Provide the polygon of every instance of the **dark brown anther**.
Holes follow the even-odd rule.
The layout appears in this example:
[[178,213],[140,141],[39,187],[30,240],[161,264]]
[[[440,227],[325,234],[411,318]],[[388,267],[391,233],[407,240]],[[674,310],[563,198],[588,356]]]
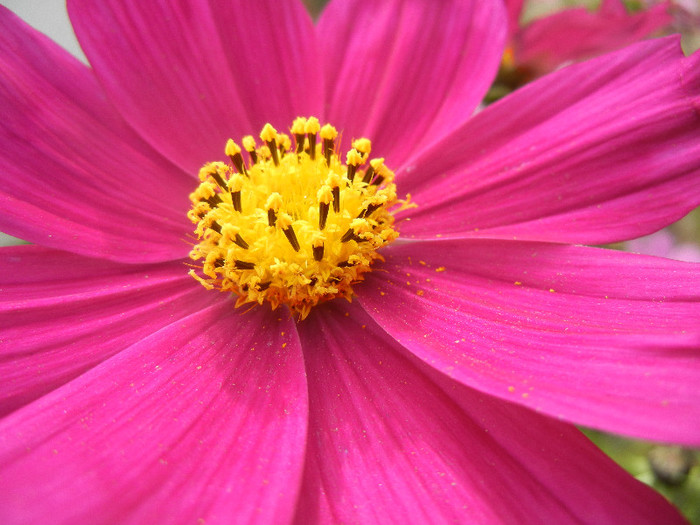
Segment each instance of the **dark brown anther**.
[[248,152],[250,159],[251,166],[256,164],[258,160],[257,154],[255,150],[250,150]]
[[342,268],[350,267],[354,265],[350,263],[350,262],[346,260],[347,261],[343,261],[337,264],[337,267]]
[[217,194],[215,194],[210,197],[204,200],[210,205],[211,209],[216,207],[223,202],[222,201],[221,197]]
[[340,241],[344,243],[349,241],[355,237],[355,233],[353,229],[351,228],[349,229],[348,229],[340,240]]
[[334,150],[334,139],[327,139],[323,138],[323,151],[327,166],[330,166],[330,160]]
[[237,171],[239,173],[247,176],[248,174],[244,164],[242,156],[240,152],[233,155],[229,156],[230,159]]
[[316,134],[314,133],[308,133],[307,135],[309,143],[309,154],[311,159],[313,160],[315,159],[316,149],[315,150],[316,142]]
[[274,140],[269,140],[271,141],[266,141],[266,143],[270,151],[275,166],[279,166],[279,156],[276,141]]
[[255,264],[251,262],[247,262],[239,260],[235,260],[234,265],[236,269],[243,270],[252,270],[255,268]]
[[284,158],[284,157],[288,152],[287,148],[286,150],[284,144],[285,143],[279,142],[278,145],[278,151],[280,155],[280,158]]
[[287,228],[283,229],[283,232],[288,240],[295,251],[300,251],[300,245],[297,238],[294,230],[291,225]]
[[234,208],[238,213],[242,212],[241,195],[241,191],[236,191],[231,194],[232,198],[232,204]]
[[221,234],[222,228],[221,230],[221,226],[218,222],[214,221],[210,224],[209,228],[220,234]]
[[305,134],[301,133],[297,134],[294,134],[296,145],[296,153],[299,154],[304,151],[305,138]]
[[348,180],[352,182],[354,178],[356,172],[357,166],[350,164],[347,168],[347,173],[346,173]]
[[276,221],[277,217],[276,212],[272,209],[268,209],[268,222],[269,226],[275,226]]
[[270,286],[271,285],[271,281],[269,281],[267,282],[259,283],[257,286],[258,291],[263,291],[267,290]]
[[319,205],[319,229],[322,230],[325,228],[327,220],[330,204],[321,202]]
[[384,176],[380,175],[378,175],[372,180],[370,184],[373,185],[379,186],[384,180]]
[[313,256],[316,261],[320,261],[323,259],[324,251],[324,245],[322,244],[319,246],[315,246],[312,248],[313,252]]
[[248,243],[246,243],[244,239],[239,235],[241,234],[236,234],[234,241],[235,244],[244,249],[248,249],[249,247]]
[[365,218],[370,216],[371,214],[382,206],[381,204],[371,204],[361,211],[357,218]]
[[223,258],[219,258],[215,261],[214,265],[215,267],[220,268],[224,266],[225,264],[225,259]]
[[369,184],[374,174],[374,169],[371,165],[366,169],[362,182],[365,183]]
[[333,189],[332,187],[333,203],[333,208],[335,213],[339,213],[340,211],[340,188],[338,187],[334,187]]
[[227,186],[226,182],[218,172],[217,170],[213,170],[210,174],[222,190],[227,191]]

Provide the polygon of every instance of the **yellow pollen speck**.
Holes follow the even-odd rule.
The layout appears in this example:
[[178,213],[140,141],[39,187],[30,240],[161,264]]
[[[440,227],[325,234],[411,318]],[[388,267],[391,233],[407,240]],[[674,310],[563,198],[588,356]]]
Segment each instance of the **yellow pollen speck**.
[[318,133],[320,129],[320,125],[319,120],[315,117],[311,117],[306,120],[305,126],[305,133],[309,133],[313,134]]
[[550,287],[549,292],[554,293],[555,291],[555,290],[551,288]]
[[254,151],[255,151],[256,147],[256,143],[254,137],[250,135],[249,135],[242,137],[242,144],[244,149],[249,152]]
[[225,147],[225,154],[228,156],[232,156],[236,154],[241,152],[240,148],[232,139],[228,139],[228,140]]
[[416,293],[418,296],[422,296],[424,295],[424,291],[422,290],[417,290]]
[[303,117],[297,117],[294,121],[290,130],[294,135],[298,135],[306,133],[305,128],[307,119]]
[[290,149],[291,145],[291,141],[290,137],[286,134],[278,134],[277,138],[277,142],[278,146],[282,151],[286,151]]
[[329,124],[325,124],[320,130],[320,136],[322,139],[331,140],[335,139],[338,135],[336,128]]
[[439,266],[441,267],[436,268],[435,271],[436,272],[443,272],[447,269],[443,266]]
[[352,165],[358,165],[362,164],[363,160],[363,156],[355,149],[351,149],[347,154],[346,159],[347,164]]
[[321,126],[317,118],[299,117],[291,126],[291,137],[266,124],[259,135],[263,143],[258,145],[251,134],[242,138],[242,148],[230,139],[223,150],[232,163],[210,162],[198,172],[201,184],[190,196],[192,207],[187,216],[194,222],[197,243],[190,253],[193,269],[188,273],[206,288],[232,293],[237,297],[236,306],[269,303],[273,310],[284,303],[303,320],[316,304],[338,297],[353,298],[352,286],[363,280],[363,274],[371,270],[371,264],[382,256],[376,251],[398,238],[392,213],[413,205],[397,198],[393,172],[384,165],[383,159],[368,159],[372,144],[366,139],[355,140],[346,165],[342,163],[336,142],[338,131],[328,124]]
[[508,46],[504,51],[501,63],[501,67],[507,70],[511,70],[515,68],[515,64],[516,64],[514,48],[512,46]]
[[522,285],[522,282],[518,281],[515,281],[514,284],[515,285],[519,286]]
[[352,147],[359,152],[365,157],[369,155],[371,151],[371,142],[367,139],[361,138],[353,141],[352,143]]
[[515,387],[513,386],[508,386],[508,391],[512,393],[513,392],[515,391]]
[[261,139],[266,142],[273,140],[277,137],[277,132],[274,127],[272,127],[268,122],[263,128],[260,134]]

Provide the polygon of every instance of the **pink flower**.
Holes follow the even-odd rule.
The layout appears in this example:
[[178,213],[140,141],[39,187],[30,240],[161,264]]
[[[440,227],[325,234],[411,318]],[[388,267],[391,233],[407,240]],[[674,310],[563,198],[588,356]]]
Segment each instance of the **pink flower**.
[[592,12],[583,7],[566,9],[536,20],[522,27],[519,22],[522,15],[524,0],[505,0],[509,22],[509,35],[508,60],[527,80],[540,76],[568,63],[594,57],[620,48],[652,35],[662,29],[669,27],[672,21],[667,2],[656,2],[647,9],[634,13],[628,12],[623,0],[602,0],[599,9]]
[[675,238],[673,234],[666,230],[660,231],[625,243],[625,248],[629,251],[674,259],[684,261],[700,263],[700,247],[696,244],[689,242],[680,242]]
[[[35,245],[3,248],[1,310],[0,514],[3,523],[181,523],[283,522],[674,523],[683,520],[667,502],[616,466],[579,433],[572,423],[662,441],[700,445],[700,271],[691,263],[578,246],[618,241],[650,233],[681,217],[700,201],[700,55],[683,58],[676,38],[646,41],[612,55],[559,70],[470,117],[496,74],[504,48],[506,20],[499,3],[475,1],[333,1],[315,27],[300,2],[145,2],[69,0],[69,14],[92,68],[85,67],[4,9],[0,10],[2,229]],[[268,121],[282,130],[301,114],[334,124],[347,142],[365,135],[396,174],[397,189],[418,205],[395,214],[401,238],[384,248],[350,303],[337,299],[319,305],[300,323],[283,307],[273,312],[267,305],[235,309],[232,294],[206,290],[187,274],[193,227],[186,216],[201,164],[222,159],[225,140],[255,133]]]

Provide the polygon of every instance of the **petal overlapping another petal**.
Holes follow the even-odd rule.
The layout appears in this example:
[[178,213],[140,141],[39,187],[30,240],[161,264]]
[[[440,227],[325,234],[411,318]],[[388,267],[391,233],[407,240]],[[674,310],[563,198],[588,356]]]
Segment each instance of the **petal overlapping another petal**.
[[0,417],[62,385],[134,343],[166,326],[211,304],[216,298],[192,283],[181,262],[145,266],[120,264],[34,246],[3,247],[0,252],[0,342],[0,378]]
[[404,244],[386,250],[385,272],[373,272],[358,292],[362,304],[385,330],[421,359],[456,380],[493,395],[571,422],[638,437],[696,445],[700,444],[700,349],[700,272],[695,264],[599,249],[539,243],[489,240],[467,240]]
[[494,237],[590,244],[598,244],[638,237],[656,230],[685,215],[700,202],[700,53],[684,58],[675,37],[640,43],[617,53],[566,68],[534,82],[482,111],[453,135],[402,167],[396,177],[403,191],[411,192],[419,208],[404,213],[412,219],[400,225],[403,237],[433,237],[437,234],[456,237]]
[[139,262],[161,261],[186,256],[188,249],[183,236],[187,223],[185,216],[192,179],[164,159],[134,134],[106,101],[90,70],[57,45],[27,26],[5,8],[0,8],[0,60],[4,73],[0,78],[0,104],[3,108],[3,117],[0,123],[0,200],[3,210],[0,220],[0,230],[35,243],[92,256]]
[[189,172],[196,173],[204,162],[224,158],[223,146],[228,138],[245,136],[269,121],[282,127],[299,115],[320,114],[323,86],[311,19],[300,2],[279,2],[274,0],[218,2],[206,0],[186,1],[139,1],[107,0],[99,2],[72,0],[67,3],[72,23],[85,53],[107,93],[126,120],[159,151]]
[[451,0],[437,3],[429,0],[373,1],[352,0],[331,2],[323,12],[318,25],[319,41],[324,49],[327,120],[341,123],[346,140],[362,136],[371,137],[374,150],[396,167],[417,149],[437,140],[467,120],[483,97],[496,74],[505,41],[505,15],[499,3],[470,0]]
[[302,471],[307,417],[307,398],[301,350],[293,322],[260,309],[232,317],[230,301],[224,300],[176,322],[139,342],[75,380],[0,421],[0,515],[4,523],[196,523],[198,519],[210,524],[258,521],[282,523],[292,518]]
[[598,450],[573,427],[465,387],[434,371],[407,353],[356,305],[334,304],[318,309],[299,328],[306,351],[310,406],[309,443],[302,495],[296,523],[373,523],[385,521],[388,515],[397,523],[539,523],[543,521],[558,523],[683,523],[679,515],[663,498],[629,476]]

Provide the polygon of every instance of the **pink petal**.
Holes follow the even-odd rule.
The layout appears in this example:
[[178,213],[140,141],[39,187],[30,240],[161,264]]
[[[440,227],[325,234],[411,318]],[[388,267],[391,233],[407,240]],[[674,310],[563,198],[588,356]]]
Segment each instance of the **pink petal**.
[[282,131],[297,115],[320,114],[323,86],[315,54],[316,46],[311,19],[300,2],[281,2],[270,0],[220,2],[201,0],[186,2],[121,0],[99,1],[72,0],[67,3],[71,19],[83,49],[110,97],[128,122],[161,152],[185,169],[195,173],[204,162],[223,159],[225,141],[232,136],[237,142],[244,135],[257,135],[265,122],[270,121]]
[[145,266],[123,265],[33,246],[18,246],[1,249],[0,258],[0,339],[12,344],[0,345],[0,416],[10,412],[62,385],[123,349],[166,326],[210,304],[218,296],[208,293],[189,276],[183,263],[179,262]]
[[294,324],[285,314],[281,320],[262,308],[243,314],[233,311],[233,302],[225,300],[176,322],[141,341],[58,390],[0,421],[0,475],[4,489],[0,493],[0,513],[3,523],[187,523],[284,522],[292,517],[302,471],[307,417],[307,399],[302,358]]
[[509,40],[520,30],[520,20],[522,13],[524,4],[524,0],[503,0],[506,7],[508,20],[508,28]]
[[336,302],[315,313],[299,325],[308,373],[310,417],[307,462],[296,523],[381,523],[387,520],[397,523],[610,523],[683,523],[675,510],[659,496],[616,466],[571,426],[459,385],[411,357],[359,308]]
[[668,6],[664,3],[636,13],[628,13],[622,0],[605,0],[597,12],[591,12],[586,9],[567,9],[535,21],[523,29],[516,37],[515,43],[518,61],[543,74],[561,65],[574,60],[582,60],[615,50],[638,41],[671,24],[672,18],[668,12]]
[[617,53],[563,69],[526,86],[484,110],[453,135],[404,166],[397,175],[400,192],[410,192],[419,208],[410,211],[411,220],[400,225],[403,236],[482,236],[596,244],[638,237],[667,225],[700,204],[700,54],[683,59],[676,37],[637,44]]
[[325,64],[327,119],[343,130],[345,141],[362,136],[371,138],[376,156],[386,157],[390,165],[396,167],[416,148],[433,142],[467,120],[486,92],[497,71],[505,39],[505,22],[500,3],[471,0],[457,0],[444,2],[403,0],[397,1],[387,0],[377,1],[352,0],[331,2],[322,13],[318,27],[318,39],[323,45]]
[[0,9],[0,66],[4,72],[0,79],[0,104],[4,110],[0,125],[0,206],[3,210],[0,220],[0,230],[35,243],[89,255],[119,260],[149,262],[178,258],[186,255],[188,248],[184,241],[185,232],[191,229],[185,216],[188,206],[187,194],[193,189],[193,179],[162,158],[132,132],[105,100],[91,71],[51,41],[27,26],[5,8]]
[[384,329],[425,362],[457,380],[488,393],[574,423],[645,438],[696,445],[700,444],[700,272],[698,265],[607,250],[539,243],[485,240],[407,243],[385,250],[386,264],[357,289],[362,303]]

